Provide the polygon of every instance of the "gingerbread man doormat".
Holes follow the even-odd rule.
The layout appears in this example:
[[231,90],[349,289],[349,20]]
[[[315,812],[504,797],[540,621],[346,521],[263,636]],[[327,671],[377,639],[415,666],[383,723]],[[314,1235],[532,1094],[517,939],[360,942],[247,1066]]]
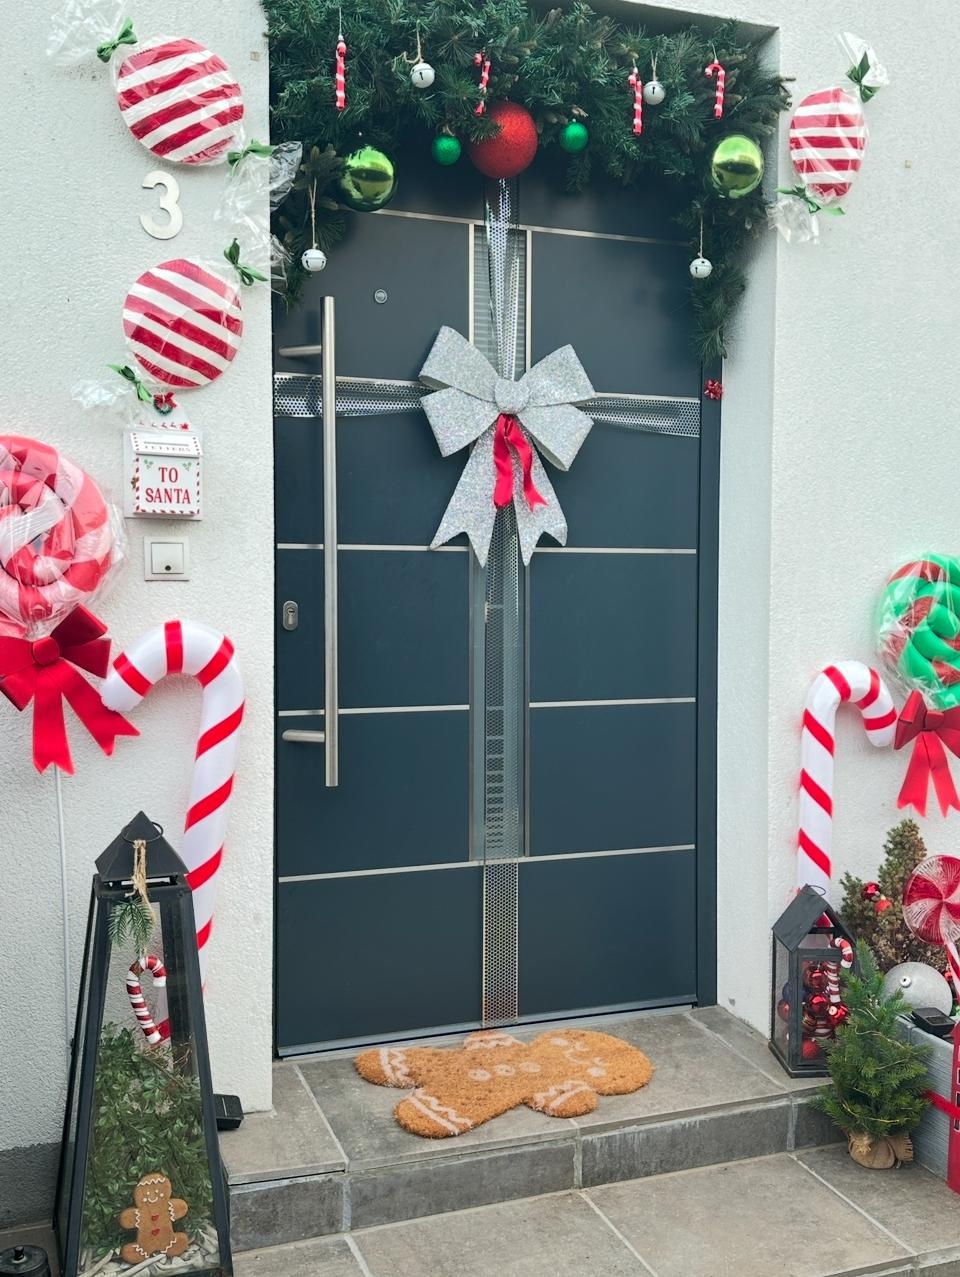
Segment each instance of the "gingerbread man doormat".
[[631,1093],[649,1083],[655,1068],[640,1050],[617,1038],[597,1032],[571,1030],[546,1032],[527,1044],[502,1031],[484,1031],[469,1035],[460,1049],[386,1047],[363,1052],[354,1062],[360,1075],[374,1084],[413,1090],[394,1109],[400,1126],[419,1136],[439,1138],[459,1135],[522,1104],[553,1117],[575,1117],[596,1109],[599,1096]]

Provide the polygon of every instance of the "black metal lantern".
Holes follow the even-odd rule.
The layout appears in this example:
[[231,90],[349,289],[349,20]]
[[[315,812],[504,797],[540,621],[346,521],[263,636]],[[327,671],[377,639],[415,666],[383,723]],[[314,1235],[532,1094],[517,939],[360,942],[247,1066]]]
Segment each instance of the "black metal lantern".
[[832,1037],[847,1017],[840,993],[840,964],[850,965],[853,951],[851,936],[838,916],[820,893],[805,885],[773,926],[773,950],[770,1047],[790,1076],[827,1076],[823,1043]]
[[[63,1277],[116,1277],[135,1270],[139,1277],[159,1277],[159,1273],[228,1277],[232,1274],[227,1187],[217,1137],[191,891],[182,862],[161,832],[141,811],[99,858],[93,883],[74,1038],[55,1209],[55,1223]],[[136,887],[143,884],[158,920],[148,956],[122,940]],[[151,1014],[147,1008],[149,974],[156,976],[159,1009]]]

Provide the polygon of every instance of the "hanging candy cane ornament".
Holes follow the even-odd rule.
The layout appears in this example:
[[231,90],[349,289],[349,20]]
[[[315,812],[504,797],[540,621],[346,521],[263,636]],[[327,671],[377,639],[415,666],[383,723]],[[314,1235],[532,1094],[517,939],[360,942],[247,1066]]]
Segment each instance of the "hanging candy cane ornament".
[[725,69],[718,61],[715,60],[705,68],[705,75],[709,78],[713,78],[716,74],[716,85],[714,111],[714,116],[717,120],[723,116],[726,74]]
[[341,16],[336,50],[335,85],[335,102],[337,111],[343,111],[346,106],[345,77],[345,61],[347,49],[342,32],[342,13]]
[[960,858],[943,855],[925,858],[911,874],[905,884],[903,898],[903,917],[912,933],[927,944],[942,945],[947,951],[949,973],[956,992],[957,1000],[960,1001],[960,956],[956,943],[960,936]]
[[473,59],[474,64],[482,68],[479,86],[479,92],[482,98],[475,109],[475,114],[480,115],[486,111],[486,98],[490,76],[491,62],[484,51],[475,54]]
[[642,134],[643,125],[642,121],[643,87],[637,66],[635,64],[627,82],[633,90],[634,98],[633,133],[638,136]]
[[188,869],[187,879],[192,889],[202,981],[206,979],[206,948],[213,926],[214,906],[236,764],[239,731],[244,711],[243,683],[232,643],[219,630],[191,621],[172,621],[149,630],[117,657],[103,688],[104,703],[115,709],[133,710],[159,681],[168,675],[187,674],[196,678],[203,688],[200,727],[180,855]]
[[811,685],[804,707],[801,747],[797,880],[798,887],[807,884],[822,890],[828,899],[832,875],[833,792],[836,713],[840,705],[852,701],[861,714],[868,741],[879,749],[893,743],[897,717],[891,695],[877,672],[861,662],[846,661],[824,668]]
[[155,1023],[145,1001],[141,985],[141,976],[145,970],[152,975],[155,989],[165,989],[167,973],[161,960],[156,955],[147,955],[131,964],[126,976],[126,985],[128,997],[135,1016],[148,1042],[151,1046],[169,1038],[170,1033],[168,1020],[164,1020],[160,1027]]
[[829,1003],[828,1015],[830,1019],[831,1027],[835,1029],[846,1018],[842,1011],[842,1001],[840,983],[840,971],[852,969],[854,958],[853,946],[844,937],[838,936],[833,939],[832,944],[841,951],[840,962],[825,962],[824,967],[827,976],[826,993]]

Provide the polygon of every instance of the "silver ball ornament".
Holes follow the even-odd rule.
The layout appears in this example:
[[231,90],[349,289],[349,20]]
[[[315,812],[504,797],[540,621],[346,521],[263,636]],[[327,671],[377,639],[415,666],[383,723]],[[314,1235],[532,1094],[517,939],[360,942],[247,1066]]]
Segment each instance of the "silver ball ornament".
[[643,86],[642,94],[644,102],[649,105],[654,106],[661,104],[664,101],[666,94],[664,87],[658,80],[652,79]]
[[691,276],[696,279],[705,279],[709,277],[713,269],[713,264],[706,258],[702,256],[698,256],[690,262],[689,269]]
[[419,61],[410,69],[410,79],[413,86],[418,89],[426,89],[433,85],[435,77],[435,72],[433,67],[425,61]]
[[304,251],[301,258],[301,264],[303,269],[311,273],[315,273],[323,270],[327,263],[326,254],[318,248],[311,248]]
[[953,1002],[952,990],[945,977],[927,964],[914,962],[896,965],[885,976],[883,982],[883,992],[886,997],[900,991],[911,1008],[932,1007],[946,1015],[952,1010]]

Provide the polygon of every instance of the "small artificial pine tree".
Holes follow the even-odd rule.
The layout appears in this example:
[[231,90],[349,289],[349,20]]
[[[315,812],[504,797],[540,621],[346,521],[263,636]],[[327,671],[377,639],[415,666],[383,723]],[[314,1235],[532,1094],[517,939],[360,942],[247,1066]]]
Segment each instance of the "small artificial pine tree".
[[[923,1094],[928,1085],[926,1063],[928,1049],[905,1040],[898,1034],[897,1017],[910,1011],[899,991],[888,997],[883,994],[883,978],[866,943],[857,942],[858,974],[844,973],[844,1001],[850,1016],[837,1032],[836,1039],[825,1043],[830,1084],[818,1091],[811,1101],[851,1138],[868,1136],[871,1142],[889,1140],[895,1142],[918,1125],[928,1104]],[[895,1148],[895,1160],[906,1160],[906,1153]]]
[[914,936],[904,920],[901,906],[906,880],[927,853],[918,825],[912,819],[906,819],[889,831],[884,846],[884,859],[876,878],[880,891],[892,904],[878,912],[874,902],[864,898],[864,881],[848,873],[842,878],[843,900],[840,912],[851,931],[868,944],[882,973],[903,962],[924,962],[941,972],[946,972],[946,955],[943,947],[929,945]]

